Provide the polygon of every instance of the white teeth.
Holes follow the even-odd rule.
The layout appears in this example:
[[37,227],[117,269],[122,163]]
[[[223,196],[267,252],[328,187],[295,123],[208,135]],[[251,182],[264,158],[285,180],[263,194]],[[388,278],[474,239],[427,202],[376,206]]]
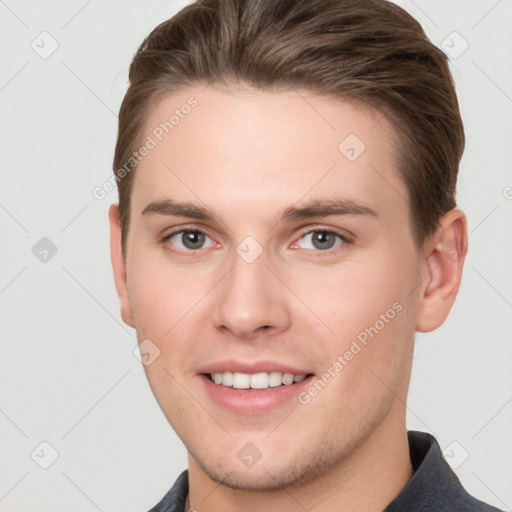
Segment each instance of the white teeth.
[[246,389],[250,388],[250,375],[236,372],[234,373],[233,374],[233,379],[232,386],[237,389]]
[[222,374],[219,374],[223,377],[222,378],[220,383],[225,386],[231,387],[232,385],[233,387],[233,373],[231,372],[226,372]]
[[268,381],[269,383],[269,387],[276,387],[281,385],[282,383],[282,374],[279,372],[270,372]]
[[264,389],[268,387],[269,383],[269,378],[268,373],[257,373],[259,374],[254,374],[250,376],[250,387],[253,389]]
[[287,385],[289,385],[293,383],[294,378],[293,374],[287,373],[285,373],[282,377],[282,384]]
[[270,387],[277,387],[281,385],[290,385],[294,383],[298,383],[304,380],[306,376],[305,374],[294,375],[290,373],[272,372],[262,372],[254,374],[247,374],[236,372],[215,372],[210,375],[214,383],[228,387],[232,387],[238,389],[266,389]]

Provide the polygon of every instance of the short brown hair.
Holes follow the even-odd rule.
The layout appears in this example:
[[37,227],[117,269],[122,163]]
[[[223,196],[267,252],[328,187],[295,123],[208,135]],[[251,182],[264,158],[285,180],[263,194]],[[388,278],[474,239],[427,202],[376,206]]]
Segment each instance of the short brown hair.
[[130,84],[120,109],[118,135],[113,165],[118,184],[123,250],[125,250],[130,216],[130,196],[135,168],[120,180],[116,171],[126,163],[143,135],[144,124],[152,108],[165,96],[186,86],[212,82],[225,85],[244,84],[264,90],[294,86],[343,99],[360,101],[378,110],[390,120],[398,137],[398,169],[408,189],[412,228],[419,245],[438,228],[440,217],[455,206],[455,193],[458,170],[465,143],[464,131],[455,90],[446,55],[429,41],[419,23],[401,8],[385,0],[198,0],[155,28],[141,44],[132,61],[129,72]]

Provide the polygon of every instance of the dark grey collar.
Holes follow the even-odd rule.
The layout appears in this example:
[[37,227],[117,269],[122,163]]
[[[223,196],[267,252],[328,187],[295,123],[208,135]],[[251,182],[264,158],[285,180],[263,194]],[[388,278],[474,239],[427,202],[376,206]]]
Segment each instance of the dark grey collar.
[[[386,508],[383,512],[500,512],[499,510],[474,498],[466,492],[455,474],[444,458],[437,440],[431,434],[415,431],[408,431],[408,437],[411,461],[415,474],[401,492]],[[188,492],[188,473],[186,469],[178,478],[173,486],[159,503],[148,512],[185,512],[185,503]]]

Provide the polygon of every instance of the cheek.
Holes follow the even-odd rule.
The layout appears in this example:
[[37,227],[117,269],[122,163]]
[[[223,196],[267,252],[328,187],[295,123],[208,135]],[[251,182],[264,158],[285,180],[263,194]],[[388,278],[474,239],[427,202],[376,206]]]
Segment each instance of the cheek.
[[144,332],[147,337],[158,339],[168,337],[183,318],[194,314],[194,306],[204,295],[208,289],[208,283],[202,273],[185,271],[179,267],[172,267],[161,258],[145,258],[139,257],[133,259],[131,266],[128,270],[128,290],[137,328]]
[[415,311],[415,300],[411,291],[416,285],[416,264],[414,258],[392,252],[388,249],[364,258],[351,260],[338,266],[312,267],[297,274],[296,291],[307,303],[309,307],[336,334],[318,339],[321,348],[324,370],[336,375],[334,388],[351,403],[356,396],[361,404],[371,402],[372,398],[387,395],[389,391],[384,382],[397,391],[406,377],[408,364],[412,357]]
[[410,293],[416,285],[416,275],[415,260],[390,254],[387,258],[383,256],[376,259],[373,265],[366,264],[353,268],[338,279],[338,287],[333,283],[329,284],[331,295],[337,291],[339,297],[337,311],[332,312],[333,316],[337,314],[337,322],[334,327],[339,341],[335,348],[336,356],[341,355],[344,367],[342,379],[344,390],[350,394],[360,397],[362,403],[378,396],[385,397],[391,392],[399,394],[402,384],[407,378],[412,355],[415,319],[417,307],[414,295]]
[[395,302],[406,308],[406,302],[410,301],[410,293],[417,284],[414,261],[384,250],[360,258],[356,257],[333,265],[315,265],[305,264],[295,269],[288,277],[294,291],[311,310],[340,337],[353,336],[378,321],[381,315],[389,311],[388,316],[394,318],[397,306],[393,309]]
[[145,367],[146,374],[156,395],[180,393],[179,389],[172,391],[174,384],[167,371],[174,375],[187,374],[191,371],[189,357],[191,353],[200,353],[206,355],[208,347],[202,347],[200,334],[206,327],[205,320],[208,320],[209,312],[204,310],[206,296],[215,283],[212,271],[207,272],[198,269],[193,271],[170,265],[159,258],[148,259],[144,261],[139,257],[128,274],[128,289],[139,342],[148,339],[158,347],[159,355],[154,364]]

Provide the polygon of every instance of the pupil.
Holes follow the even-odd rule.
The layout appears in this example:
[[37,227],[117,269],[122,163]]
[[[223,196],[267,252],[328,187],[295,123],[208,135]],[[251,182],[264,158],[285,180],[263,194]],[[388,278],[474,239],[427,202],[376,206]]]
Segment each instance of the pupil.
[[318,249],[328,249],[333,246],[335,241],[335,237],[333,233],[327,232],[318,232],[314,233],[312,238],[314,246]]
[[182,235],[182,239],[184,246],[190,249],[195,249],[199,248],[203,245],[205,236],[203,233],[190,231],[186,232]]

